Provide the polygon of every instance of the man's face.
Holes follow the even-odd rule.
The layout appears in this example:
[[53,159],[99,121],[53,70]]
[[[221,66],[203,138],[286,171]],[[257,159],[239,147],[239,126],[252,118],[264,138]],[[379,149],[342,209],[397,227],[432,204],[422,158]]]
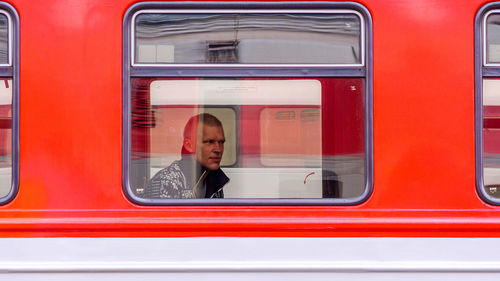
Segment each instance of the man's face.
[[206,169],[211,170],[217,170],[220,166],[220,164],[224,149],[224,144],[225,140],[224,133],[222,127],[215,126],[211,126],[203,124],[201,140],[200,138],[197,144],[196,155],[197,159]]

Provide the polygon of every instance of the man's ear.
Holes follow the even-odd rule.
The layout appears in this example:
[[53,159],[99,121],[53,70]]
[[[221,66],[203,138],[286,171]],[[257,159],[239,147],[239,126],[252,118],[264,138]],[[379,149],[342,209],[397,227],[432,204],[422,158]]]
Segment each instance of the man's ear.
[[194,153],[196,151],[194,151],[195,146],[191,139],[187,138],[184,138],[183,143],[184,148],[190,153]]

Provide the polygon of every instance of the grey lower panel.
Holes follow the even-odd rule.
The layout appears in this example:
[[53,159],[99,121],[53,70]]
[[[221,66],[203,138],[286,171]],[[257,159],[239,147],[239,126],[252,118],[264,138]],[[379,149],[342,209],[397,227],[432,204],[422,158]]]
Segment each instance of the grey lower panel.
[[499,238],[5,238],[0,240],[0,280],[164,280],[168,279],[183,280],[366,280],[469,280],[476,278],[483,280],[500,280],[500,263]]
[[122,280],[146,280],[150,281],[163,280],[196,280],[213,281],[246,280],[272,281],[281,280],[293,281],[298,280],[317,281],[322,280],[343,281],[347,280],[358,281],[372,281],[376,280],[395,281],[432,281],[436,280],[445,281],[475,280],[488,281],[499,280],[499,274],[489,273],[382,273],[372,273],[368,272],[360,273],[292,273],[285,272],[281,273],[178,273],[141,273],[70,273],[56,274],[52,273],[36,274],[20,274],[16,273],[7,275],[0,275],[0,280],[31,281],[35,280],[52,281],[72,281],[97,280],[101,281]]

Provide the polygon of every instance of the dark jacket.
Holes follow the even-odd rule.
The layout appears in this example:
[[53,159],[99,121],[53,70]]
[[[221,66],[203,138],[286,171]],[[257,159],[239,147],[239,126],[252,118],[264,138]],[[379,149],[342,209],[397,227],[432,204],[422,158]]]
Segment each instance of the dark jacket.
[[[208,171],[197,161],[193,155],[183,155],[182,159],[173,162],[172,164],[156,173],[151,179],[145,189],[143,198],[164,198],[181,199],[204,198],[224,198],[222,187],[230,180],[220,168],[214,171]],[[200,181],[200,176],[203,179]]]

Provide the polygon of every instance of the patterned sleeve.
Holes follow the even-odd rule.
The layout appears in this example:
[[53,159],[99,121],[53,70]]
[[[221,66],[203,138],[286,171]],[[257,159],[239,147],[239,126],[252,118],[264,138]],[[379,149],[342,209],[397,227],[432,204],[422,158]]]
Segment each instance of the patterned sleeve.
[[145,189],[144,198],[154,198],[156,199],[161,198],[171,198],[175,199],[186,198],[191,198],[191,190],[186,190],[186,181],[184,176],[178,164],[174,163],[168,167],[158,172],[150,181]]

